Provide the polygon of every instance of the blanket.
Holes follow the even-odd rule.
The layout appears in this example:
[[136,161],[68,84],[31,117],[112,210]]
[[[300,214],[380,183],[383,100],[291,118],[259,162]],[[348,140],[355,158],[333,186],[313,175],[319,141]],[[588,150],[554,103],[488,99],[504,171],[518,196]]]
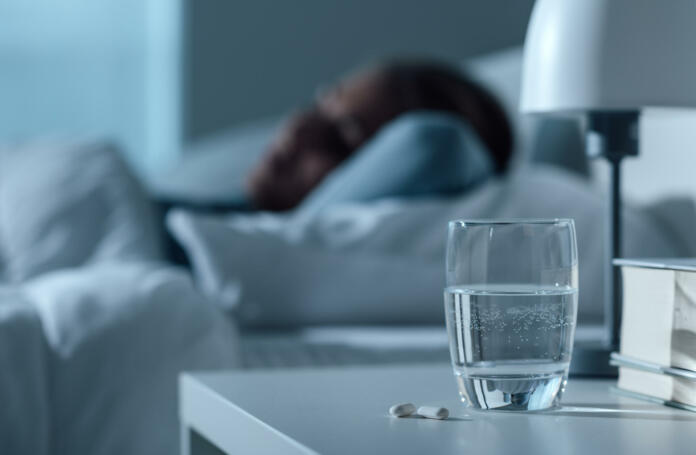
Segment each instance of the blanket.
[[160,454],[178,453],[177,376],[183,370],[228,368],[238,366],[236,330],[230,321],[193,288],[188,272],[158,263],[136,262],[108,262],[87,267],[51,272],[21,285],[0,288],[0,400],[0,453],[7,454]]

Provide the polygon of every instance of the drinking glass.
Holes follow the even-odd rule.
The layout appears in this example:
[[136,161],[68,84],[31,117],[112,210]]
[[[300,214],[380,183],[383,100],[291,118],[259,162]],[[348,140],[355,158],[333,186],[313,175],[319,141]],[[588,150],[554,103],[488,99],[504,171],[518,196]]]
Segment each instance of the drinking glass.
[[578,268],[575,230],[573,219],[543,219],[536,220],[456,220],[449,223],[446,259],[445,313],[453,370],[462,400],[472,409],[525,410],[539,410],[557,406],[566,384],[576,322],[578,290]]

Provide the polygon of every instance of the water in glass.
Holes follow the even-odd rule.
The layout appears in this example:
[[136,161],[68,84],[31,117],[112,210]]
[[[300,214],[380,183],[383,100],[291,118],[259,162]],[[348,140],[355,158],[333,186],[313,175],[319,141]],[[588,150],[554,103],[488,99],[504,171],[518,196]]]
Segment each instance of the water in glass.
[[445,309],[452,361],[460,394],[473,408],[494,409],[542,409],[554,406],[560,399],[566,380],[573,340],[577,302],[577,289],[566,287],[539,288],[522,285],[499,285],[495,287],[474,288],[449,287],[445,291]]

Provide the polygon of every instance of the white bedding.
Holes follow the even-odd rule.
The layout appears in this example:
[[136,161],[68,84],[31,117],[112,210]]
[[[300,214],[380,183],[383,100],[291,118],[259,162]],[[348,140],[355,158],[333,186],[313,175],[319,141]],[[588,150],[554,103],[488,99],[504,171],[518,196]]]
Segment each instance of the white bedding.
[[[574,218],[578,237],[580,294],[579,322],[595,323],[600,320],[603,307],[603,237],[604,198],[586,181],[558,169],[539,167],[521,170],[508,178],[490,181],[463,196],[447,199],[388,201],[332,207],[310,218],[266,214],[234,215],[222,218],[175,211],[168,218],[169,227],[188,252],[201,287],[208,293],[236,308],[240,322],[251,325],[323,324],[437,324],[443,321],[441,295],[443,287],[446,227],[449,220],[461,218]],[[692,233],[696,227],[696,213],[692,200],[675,200],[652,207],[626,207],[623,216],[625,231],[623,250],[628,257],[668,257],[696,255]]]
[[49,273],[18,286],[0,288],[0,414],[0,454],[169,454],[178,453],[177,376],[183,370],[229,368],[239,364],[236,330],[228,319],[193,288],[188,272],[164,264],[137,262],[112,262]]
[[0,454],[35,454],[40,455],[50,453],[50,421],[46,349],[39,317],[36,310],[18,290],[0,287],[0,404]]
[[0,289],[0,455],[13,454],[177,454],[178,450],[177,375],[184,370],[229,368],[239,365],[238,342],[232,321],[195,289],[188,271],[156,262],[161,258],[160,233],[149,199],[115,148],[101,141],[68,140],[42,141],[0,147],[0,281],[4,273],[6,283]]

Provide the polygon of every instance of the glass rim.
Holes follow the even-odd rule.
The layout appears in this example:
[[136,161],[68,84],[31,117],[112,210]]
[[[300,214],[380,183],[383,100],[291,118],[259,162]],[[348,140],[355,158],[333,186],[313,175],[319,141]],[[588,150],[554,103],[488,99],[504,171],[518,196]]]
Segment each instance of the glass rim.
[[498,219],[458,219],[452,220],[448,223],[450,227],[486,226],[505,225],[554,225],[567,224],[574,225],[574,220],[571,218],[502,218]]

